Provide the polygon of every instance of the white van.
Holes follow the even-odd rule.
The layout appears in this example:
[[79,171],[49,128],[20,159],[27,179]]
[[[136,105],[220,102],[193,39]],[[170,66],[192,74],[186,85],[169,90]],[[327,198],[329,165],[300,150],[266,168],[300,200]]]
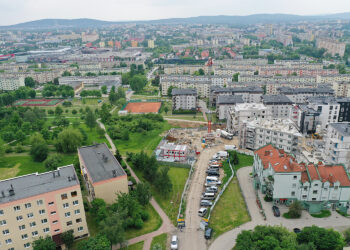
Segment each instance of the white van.
[[218,177],[212,176],[207,176],[206,178],[206,182],[214,181],[217,182],[218,181]]
[[202,207],[202,209],[201,207],[198,211],[198,215],[201,217],[204,217],[205,216],[207,212],[207,208]]
[[203,199],[210,200],[214,200],[215,198],[215,193],[203,193],[201,197]]

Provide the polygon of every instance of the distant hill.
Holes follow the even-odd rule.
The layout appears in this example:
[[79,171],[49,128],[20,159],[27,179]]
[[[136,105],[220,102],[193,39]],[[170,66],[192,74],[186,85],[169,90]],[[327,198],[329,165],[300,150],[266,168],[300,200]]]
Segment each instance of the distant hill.
[[316,21],[323,20],[346,19],[350,20],[350,12],[345,13],[341,13],[324,15],[306,16],[286,14],[258,14],[243,16],[230,16],[226,15],[212,16],[203,16],[184,18],[174,18],[153,20],[137,21],[123,21],[115,22],[84,18],[78,19],[43,19],[34,21],[26,22],[8,26],[0,26],[1,29],[38,29],[61,28],[76,28],[95,27],[106,26],[114,24],[131,23],[142,23],[165,24],[175,24],[179,23],[184,24],[228,24],[241,25],[259,23],[284,23],[302,21]]

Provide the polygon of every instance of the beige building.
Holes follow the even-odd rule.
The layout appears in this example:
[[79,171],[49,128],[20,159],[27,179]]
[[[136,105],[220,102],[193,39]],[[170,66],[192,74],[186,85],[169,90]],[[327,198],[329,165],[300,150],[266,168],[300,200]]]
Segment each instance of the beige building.
[[118,193],[128,193],[128,183],[127,176],[120,164],[111,152],[105,143],[101,144],[98,144],[82,147],[78,149],[78,154],[80,162],[81,171],[83,175],[87,189],[91,199],[100,198],[106,201],[109,204],[115,203]]
[[62,241],[60,237],[61,233],[72,230],[75,238],[76,239],[88,236],[89,234],[84,211],[83,201],[78,178],[73,165],[61,167],[54,171],[47,172],[40,174],[36,173],[22,176],[0,181],[0,227],[2,232],[0,234],[0,249],[32,249],[31,243],[41,237],[51,236],[58,246]]
[[148,48],[154,48],[155,47],[154,42],[154,40],[148,40]]
[[326,39],[317,39],[317,40],[316,44],[317,48],[323,48],[327,50],[326,54],[327,53],[332,54],[330,55],[334,56],[337,54],[341,57],[343,57],[344,56],[346,44],[344,43],[338,42],[334,40]]
[[332,87],[334,91],[334,95],[338,97],[350,97],[350,82],[334,82],[332,85]]
[[15,90],[22,86],[25,86],[24,79],[23,77],[0,77],[0,90],[11,91],[11,90]]

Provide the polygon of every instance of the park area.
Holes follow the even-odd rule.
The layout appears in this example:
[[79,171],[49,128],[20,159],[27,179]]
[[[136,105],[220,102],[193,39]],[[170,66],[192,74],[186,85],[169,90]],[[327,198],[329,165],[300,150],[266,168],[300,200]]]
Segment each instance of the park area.
[[18,100],[12,105],[17,106],[35,106],[40,107],[51,106],[55,106],[64,100],[62,99],[21,99],[19,100]]
[[156,113],[158,113],[161,107],[161,102],[129,102],[125,107],[123,110],[128,111],[128,113],[137,114]]

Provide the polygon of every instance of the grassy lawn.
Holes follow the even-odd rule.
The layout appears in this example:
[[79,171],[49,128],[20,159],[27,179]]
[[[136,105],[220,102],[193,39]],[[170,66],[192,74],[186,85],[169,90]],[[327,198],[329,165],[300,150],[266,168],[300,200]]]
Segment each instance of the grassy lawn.
[[313,217],[318,218],[325,218],[330,216],[331,214],[332,213],[328,210],[323,210],[319,213],[315,214],[309,214]]
[[165,115],[163,116],[164,118],[177,119],[193,121],[205,121],[203,116],[202,113],[197,113],[197,115],[193,116],[195,115],[181,115],[183,114],[177,115]]
[[160,228],[161,224],[162,224],[162,220],[158,214],[155,210],[151,205],[147,205],[146,210],[149,214],[150,215],[149,218],[144,224],[142,229],[127,229],[126,232],[126,238],[129,239],[145,234],[155,231]]
[[184,168],[170,167],[169,174],[173,187],[173,189],[168,198],[164,198],[156,189],[152,187],[152,192],[156,200],[162,208],[164,212],[168,215],[169,219],[173,222],[174,225],[177,225],[177,218],[178,210],[180,205],[182,192],[188,176],[189,170],[190,169]]
[[136,243],[120,249],[125,250],[127,249],[130,250],[141,250],[143,249],[144,241],[143,241]]
[[239,160],[239,164],[234,166],[234,170],[236,170],[236,172],[239,168],[247,166],[252,166],[254,161],[254,160],[253,156],[246,155],[244,154],[238,153]]
[[228,186],[226,190],[216,205],[212,213],[209,226],[213,228],[214,232],[214,238],[216,238],[223,233],[232,229],[251,220],[247,210],[243,196],[242,196],[238,181],[235,176],[232,181]]
[[[43,162],[37,162],[33,161],[32,157],[28,155],[21,156],[15,155],[17,156],[9,156],[3,157],[0,163],[0,180],[5,179],[37,172],[41,173],[47,171],[45,167]],[[61,167],[73,163],[76,156],[76,154],[61,154],[62,160]]]
[[167,236],[169,236],[165,233],[162,234],[157,236],[152,239],[151,248],[152,249],[155,245],[159,245],[161,247],[160,249],[164,250],[168,247],[166,247],[167,243]]
[[160,135],[161,134],[165,131],[170,129],[171,125],[166,122],[164,122],[162,128],[153,130],[148,132],[144,134],[140,133],[130,133],[129,135],[129,139],[130,140],[126,141],[120,139],[114,140],[114,142],[119,151],[123,156],[127,153],[125,152],[130,152],[137,153],[143,150],[145,152],[151,155],[153,151],[157,146],[162,138]]

